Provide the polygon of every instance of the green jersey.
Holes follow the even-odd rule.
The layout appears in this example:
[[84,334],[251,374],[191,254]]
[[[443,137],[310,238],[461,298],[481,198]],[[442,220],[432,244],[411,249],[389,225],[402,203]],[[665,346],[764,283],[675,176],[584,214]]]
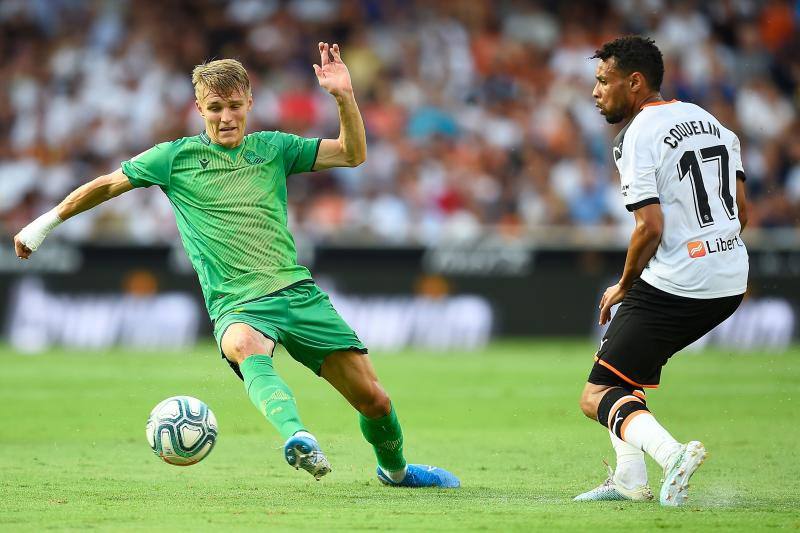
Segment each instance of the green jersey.
[[159,186],[171,202],[184,247],[199,278],[209,315],[214,320],[240,303],[266,295],[311,277],[309,270],[297,264],[295,244],[287,226],[287,201],[286,178],[290,174],[310,171],[316,159],[321,139],[308,139],[280,132],[258,132],[246,135],[239,146],[229,149],[212,142],[205,133],[160,144],[121,164],[122,170],[134,187]]

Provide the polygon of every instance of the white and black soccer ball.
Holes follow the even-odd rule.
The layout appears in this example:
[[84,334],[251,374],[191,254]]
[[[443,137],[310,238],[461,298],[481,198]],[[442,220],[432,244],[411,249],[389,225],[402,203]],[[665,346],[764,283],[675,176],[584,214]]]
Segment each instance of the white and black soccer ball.
[[209,454],[215,445],[218,431],[216,417],[208,406],[199,399],[189,396],[174,396],[161,401],[151,412],[146,425],[146,437],[153,452],[166,462],[173,465],[186,466],[199,462]]

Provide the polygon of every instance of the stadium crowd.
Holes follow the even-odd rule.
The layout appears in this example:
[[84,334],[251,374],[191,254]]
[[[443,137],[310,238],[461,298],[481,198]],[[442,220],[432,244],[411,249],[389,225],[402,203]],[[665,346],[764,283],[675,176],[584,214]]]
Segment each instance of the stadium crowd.
[[[289,198],[293,231],[316,241],[346,238],[388,243],[431,242],[475,235],[487,227],[510,239],[547,226],[628,227],[632,220],[622,205],[609,144],[619,129],[607,126],[591,99],[596,61],[588,59],[602,42],[628,32],[651,35],[665,54],[666,74],[662,95],[701,104],[741,137],[751,203],[750,225],[766,228],[797,226],[800,201],[800,4],[782,0],[641,0],[575,1],[453,0],[441,3],[416,0],[163,0],[158,2],[99,0],[5,0],[0,3],[0,215],[0,234],[12,235],[84,181],[117,168],[120,162],[162,141],[199,133],[203,124],[195,109],[190,73],[193,66],[211,58],[238,57],[250,71],[255,103],[248,129],[278,129],[306,136],[336,137],[338,124],[334,102],[318,85],[311,65],[318,60],[317,41],[340,42],[367,128],[370,154],[364,166],[290,177]],[[73,241],[174,242],[177,234],[168,200],[154,188],[130,193],[60,227],[56,234]]]

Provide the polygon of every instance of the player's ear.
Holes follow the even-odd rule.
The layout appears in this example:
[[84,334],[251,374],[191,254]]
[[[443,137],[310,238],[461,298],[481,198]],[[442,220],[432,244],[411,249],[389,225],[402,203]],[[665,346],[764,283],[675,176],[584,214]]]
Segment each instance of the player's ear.
[[196,99],[195,101],[195,105],[198,112],[204,117],[204,115],[201,104],[200,104],[199,100]]
[[645,80],[643,76],[640,72],[634,72],[629,76],[628,83],[629,81],[629,86],[632,92],[637,92],[644,89],[645,84]]
[[253,104],[253,100],[252,93],[248,96],[247,107],[248,113],[252,108]]

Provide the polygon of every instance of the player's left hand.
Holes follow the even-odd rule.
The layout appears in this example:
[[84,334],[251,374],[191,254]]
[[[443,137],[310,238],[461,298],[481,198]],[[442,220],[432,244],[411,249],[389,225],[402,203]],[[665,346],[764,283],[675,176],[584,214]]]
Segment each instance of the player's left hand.
[[623,289],[619,283],[607,288],[602,297],[599,305],[600,311],[599,324],[602,326],[611,320],[611,308],[612,307],[622,301],[628,289]]
[[344,96],[353,93],[351,78],[347,67],[342,61],[338,44],[333,44],[331,48],[328,43],[320,42],[318,44],[321,57],[321,65],[313,64],[320,86],[334,96]]
[[19,259],[28,259],[33,252],[23,241],[18,233],[14,238],[15,253]]

